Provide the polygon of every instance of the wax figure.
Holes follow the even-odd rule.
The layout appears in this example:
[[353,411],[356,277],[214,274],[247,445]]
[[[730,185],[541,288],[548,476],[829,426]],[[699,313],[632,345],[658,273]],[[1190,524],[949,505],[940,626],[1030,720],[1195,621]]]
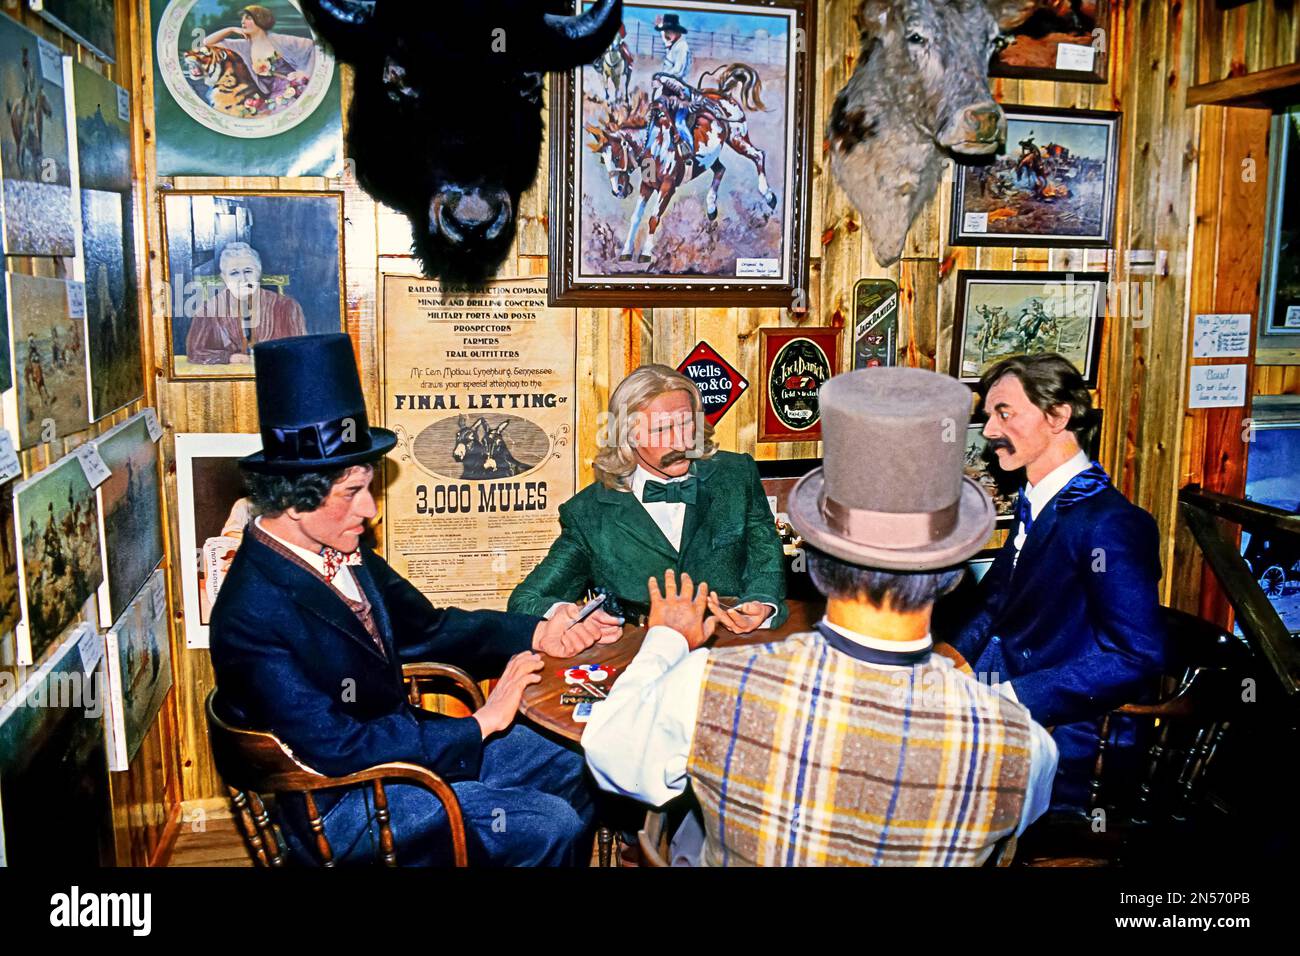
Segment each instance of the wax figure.
[[[578,609],[570,606],[546,621],[528,615],[436,608],[360,540],[376,510],[370,487],[374,463],[396,444],[392,431],[369,428],[350,340],[345,334],[300,337],[261,345],[253,351],[263,450],[242,460],[255,512],[213,608],[209,641],[223,716],[237,725],[273,731],[305,763],[324,774],[343,775],[385,761],[409,761],[429,767],[449,782],[462,805],[472,863],[560,865],[590,850],[591,795],[583,779],[581,757],[512,722],[525,685],[538,682],[543,652],[561,658],[619,634],[587,620],[566,631]],[[439,661],[463,667],[478,679],[501,675],[485,705],[469,718],[452,718],[428,713],[408,705],[399,667],[405,661]],[[450,836],[442,806],[432,794],[413,785],[387,786],[398,859],[403,864],[436,864],[450,861]],[[327,833],[340,862],[373,862],[378,838],[370,787],[318,795]],[[298,853],[313,845],[301,803],[284,800],[285,838]]]
[[261,288],[263,270],[260,254],[246,242],[232,242],[223,248],[218,262],[224,288],[200,302],[186,339],[186,357],[193,364],[246,364],[251,362],[250,347],[257,343],[306,334],[305,318],[299,303],[290,296]]
[[[639,653],[593,712],[582,739],[589,765],[604,788],[660,806],[691,785],[703,809],[706,837],[701,862],[707,865],[977,865],[989,858],[999,841],[1023,829],[1046,808],[1057,757],[1052,739],[1026,711],[933,652],[929,628],[933,601],[962,577],[960,563],[980,549],[992,531],[995,511],[986,493],[962,473],[962,445],[948,437],[969,420],[970,392],[953,379],[918,369],[874,368],[834,377],[820,391],[826,464],[799,481],[789,499],[789,518],[809,547],[811,577],[829,601],[818,629],[767,645],[701,649],[715,626],[705,616],[707,585],[667,571],[664,593],[651,581],[651,626]],[[890,451],[864,457],[863,446]]]
[[[1081,450],[1095,421],[1090,396],[1078,371],[1062,356],[1046,353],[1003,360],[984,375],[979,388],[988,422],[983,431],[1003,471],[1025,470],[1027,482],[1017,501],[1017,524],[979,586],[977,610],[951,641],[978,673],[999,675],[1001,691],[1026,706],[1038,722],[1051,727],[1061,754],[1052,801],[1054,809],[1084,808],[1097,749],[1100,718],[1116,706],[1142,699],[1156,685],[1166,653],[1157,589],[1160,574],[1157,527],[1151,516],[1125,499],[1100,466]],[[1134,746],[1134,726],[1117,720],[1107,759],[1122,762],[1124,749]]]
[[[689,379],[665,365],[645,365],[630,373],[611,395],[608,416],[593,466],[597,479],[559,508],[561,534],[545,558],[512,593],[508,606],[511,611],[544,615],[559,603],[576,601],[590,586],[608,588],[621,607],[632,613],[648,609],[647,580],[670,568],[713,584],[708,606],[726,628],[737,633],[781,625],[787,616],[782,548],[756,466],[748,455],[717,451],[698,391]],[[736,608],[725,607],[719,596],[739,598]]]

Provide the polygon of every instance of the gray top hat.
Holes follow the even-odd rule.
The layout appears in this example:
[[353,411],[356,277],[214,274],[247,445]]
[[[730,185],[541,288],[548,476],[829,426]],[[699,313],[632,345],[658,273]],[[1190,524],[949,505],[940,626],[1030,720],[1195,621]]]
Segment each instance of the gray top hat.
[[883,367],[860,370],[832,377],[819,390],[825,464],[802,478],[792,492],[788,507],[791,524],[811,546],[856,565],[893,570],[932,570],[956,565],[980,550],[989,541],[995,521],[995,505],[977,482],[963,475],[963,456],[972,400],[969,389],[951,377],[920,369]]

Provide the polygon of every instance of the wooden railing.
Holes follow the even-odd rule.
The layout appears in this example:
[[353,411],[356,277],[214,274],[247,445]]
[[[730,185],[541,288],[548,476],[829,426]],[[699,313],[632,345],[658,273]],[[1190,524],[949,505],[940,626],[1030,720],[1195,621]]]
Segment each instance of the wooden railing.
[[1254,534],[1280,534],[1300,536],[1300,515],[1202,489],[1191,484],[1179,492],[1180,511],[1211,569],[1220,583],[1235,613],[1238,625],[1255,652],[1267,662],[1285,692],[1293,698],[1300,693],[1300,648],[1267,598],[1236,544],[1223,533],[1222,522],[1231,522]]

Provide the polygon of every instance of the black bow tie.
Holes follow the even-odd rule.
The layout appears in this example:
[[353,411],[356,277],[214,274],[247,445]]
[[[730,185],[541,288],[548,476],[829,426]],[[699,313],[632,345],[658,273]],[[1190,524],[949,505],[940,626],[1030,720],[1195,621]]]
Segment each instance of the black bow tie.
[[646,481],[642,493],[642,502],[647,503],[658,502],[695,504],[697,499],[697,492],[696,481],[694,477],[689,477],[682,481],[666,483],[650,480]]

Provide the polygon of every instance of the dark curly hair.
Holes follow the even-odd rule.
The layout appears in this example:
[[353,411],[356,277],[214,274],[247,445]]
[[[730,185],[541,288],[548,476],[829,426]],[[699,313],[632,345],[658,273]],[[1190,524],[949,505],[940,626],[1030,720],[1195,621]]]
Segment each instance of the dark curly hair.
[[307,512],[316,510],[324,501],[334,484],[349,472],[348,467],[318,472],[308,472],[296,475],[279,475],[258,473],[245,470],[244,477],[249,499],[256,513],[268,517],[276,517],[291,508]]

